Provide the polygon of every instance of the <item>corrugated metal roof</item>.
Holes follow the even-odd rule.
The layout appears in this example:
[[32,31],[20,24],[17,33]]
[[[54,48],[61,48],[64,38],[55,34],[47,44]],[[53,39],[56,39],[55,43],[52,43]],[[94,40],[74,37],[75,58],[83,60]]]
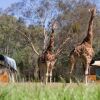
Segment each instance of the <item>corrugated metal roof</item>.
[[7,64],[15,70],[17,70],[16,63],[14,59],[7,56],[3,56],[5,57],[5,60],[6,64]]
[[[0,55],[0,60],[2,62],[3,61],[4,63],[3,62],[4,66],[6,66],[7,67],[8,65],[15,70],[17,71],[16,63],[14,59],[7,56],[4,56],[4,55]],[[1,64],[2,64],[2,63]]]

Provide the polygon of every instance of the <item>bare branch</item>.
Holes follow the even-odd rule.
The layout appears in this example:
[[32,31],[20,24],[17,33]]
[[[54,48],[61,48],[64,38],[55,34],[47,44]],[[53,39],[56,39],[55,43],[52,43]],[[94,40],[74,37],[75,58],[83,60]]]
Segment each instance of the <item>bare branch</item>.
[[57,50],[56,54],[55,55],[56,57],[61,53],[62,49],[62,48],[70,38],[66,38],[64,42],[63,42],[61,46],[60,44],[60,46]]
[[32,42],[30,38],[23,32],[22,31],[15,28],[15,30],[22,34],[28,41],[30,44],[33,51],[38,55],[39,55],[39,54],[35,48],[35,47]]
[[49,37],[45,31],[44,38],[44,49],[43,47],[44,51],[47,47],[49,41]]
[[[60,44],[60,46],[57,50],[55,55],[56,57],[59,56],[59,55],[61,52],[63,48],[62,48],[70,38],[69,36],[68,38],[66,38],[63,42],[61,46]],[[69,35],[71,28],[70,26],[68,33]]]
[[30,43],[33,50],[38,56],[39,54],[35,48],[35,47],[32,42]]

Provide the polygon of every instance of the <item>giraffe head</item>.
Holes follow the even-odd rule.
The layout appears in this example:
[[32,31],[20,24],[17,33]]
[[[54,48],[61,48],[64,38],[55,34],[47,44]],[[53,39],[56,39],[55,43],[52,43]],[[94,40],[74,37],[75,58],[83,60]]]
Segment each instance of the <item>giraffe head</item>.
[[51,22],[51,27],[53,30],[57,29],[59,25],[58,21],[55,20]]
[[96,14],[96,7],[92,8],[90,8],[89,11],[93,16],[93,18]]

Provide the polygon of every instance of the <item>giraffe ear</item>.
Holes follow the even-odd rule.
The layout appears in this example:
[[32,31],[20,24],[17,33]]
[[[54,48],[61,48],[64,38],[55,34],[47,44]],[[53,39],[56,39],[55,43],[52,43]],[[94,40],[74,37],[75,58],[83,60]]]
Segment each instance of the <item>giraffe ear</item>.
[[58,25],[58,22],[56,20],[53,25],[53,29],[57,29]]
[[88,9],[89,12],[91,12],[91,9]]
[[91,13],[93,10],[93,8],[88,9],[89,12]]

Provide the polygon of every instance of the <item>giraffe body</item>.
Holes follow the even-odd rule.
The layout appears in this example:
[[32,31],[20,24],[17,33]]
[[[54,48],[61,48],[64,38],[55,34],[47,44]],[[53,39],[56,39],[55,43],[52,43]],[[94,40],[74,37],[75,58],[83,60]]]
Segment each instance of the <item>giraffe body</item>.
[[87,35],[84,39],[82,43],[75,47],[74,49],[70,54],[69,62],[70,70],[70,82],[71,84],[71,79],[73,71],[74,68],[76,64],[78,59],[81,59],[81,61],[83,65],[85,77],[85,79],[86,85],[88,81],[87,78],[88,77],[90,64],[94,54],[94,51],[92,46],[93,36],[93,29],[92,31],[93,25],[93,20],[95,15],[96,9],[94,8],[95,9],[91,9],[91,16],[89,21],[88,32],[87,30]]
[[39,57],[38,59],[39,73],[40,79],[42,83],[43,81],[46,85],[49,80],[51,84],[52,78],[52,71],[54,67],[54,65],[56,61],[55,55],[53,51],[54,45],[54,31],[52,28],[52,31],[50,35],[50,40],[47,47],[45,45],[46,48]]

